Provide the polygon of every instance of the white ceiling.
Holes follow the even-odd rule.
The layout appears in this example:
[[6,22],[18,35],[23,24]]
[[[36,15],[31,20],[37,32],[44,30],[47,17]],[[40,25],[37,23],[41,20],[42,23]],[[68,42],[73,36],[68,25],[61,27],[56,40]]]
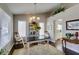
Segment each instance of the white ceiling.
[[[6,4],[13,14],[34,14],[35,13],[35,9],[34,6],[35,8],[34,3],[9,3],[7,4]],[[36,13],[43,13],[48,12],[52,10],[56,7],[60,5],[60,3],[37,3],[36,6],[37,6],[36,9],[37,9]],[[72,3],[74,4],[69,3],[71,4],[63,3],[65,4],[61,4],[63,5],[67,7],[67,8],[72,6],[76,4]]]
[[[9,8],[12,12],[14,14],[31,14],[35,13],[34,10],[35,10],[34,6],[35,7],[33,3],[11,3],[7,4]],[[36,13],[43,13],[50,11],[50,10],[55,8],[55,7],[59,5],[58,3],[40,3],[36,4],[37,8],[36,6]]]

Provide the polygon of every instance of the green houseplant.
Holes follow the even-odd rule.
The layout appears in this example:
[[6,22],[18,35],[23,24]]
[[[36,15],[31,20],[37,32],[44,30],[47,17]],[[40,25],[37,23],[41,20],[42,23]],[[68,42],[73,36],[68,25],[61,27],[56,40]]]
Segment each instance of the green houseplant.
[[0,49],[0,55],[4,55],[4,49]]
[[74,37],[74,35],[70,33],[66,33],[66,36],[69,40],[73,35]]

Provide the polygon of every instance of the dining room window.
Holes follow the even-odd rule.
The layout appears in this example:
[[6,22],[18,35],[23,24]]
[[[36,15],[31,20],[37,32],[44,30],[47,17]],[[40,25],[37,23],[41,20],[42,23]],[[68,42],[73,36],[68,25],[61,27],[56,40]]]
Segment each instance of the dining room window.
[[11,34],[10,36],[11,30],[10,32],[11,28],[10,25],[11,27],[10,23],[11,25],[11,17],[5,13],[1,8],[0,10],[2,10],[2,13],[0,13],[0,48],[2,48],[6,46],[11,40]]
[[18,32],[21,37],[25,37],[26,35],[26,21],[18,21]]

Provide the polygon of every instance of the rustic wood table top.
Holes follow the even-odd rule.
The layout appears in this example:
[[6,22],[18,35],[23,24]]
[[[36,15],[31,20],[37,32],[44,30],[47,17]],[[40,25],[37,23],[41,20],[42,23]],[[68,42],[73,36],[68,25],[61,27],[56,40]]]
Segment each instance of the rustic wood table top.
[[79,39],[73,39],[63,38],[61,39],[71,43],[78,44],[79,44]]

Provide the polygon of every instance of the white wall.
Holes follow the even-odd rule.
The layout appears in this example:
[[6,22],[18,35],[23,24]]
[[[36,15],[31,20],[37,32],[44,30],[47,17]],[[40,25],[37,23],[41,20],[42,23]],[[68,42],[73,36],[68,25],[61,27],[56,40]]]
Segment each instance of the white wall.
[[[57,25],[62,23],[58,21],[60,20],[58,19],[62,19],[63,17],[63,13],[65,12],[62,12],[57,14],[53,16],[51,16],[49,17],[47,23],[48,21],[51,27],[52,25],[52,29],[51,29],[49,34],[50,34],[51,37],[53,42],[55,42],[56,39],[58,39],[60,34],[58,30],[57,29]],[[47,28],[48,28],[48,27],[47,26]]]
[[71,20],[79,19],[79,4],[75,6],[71,8],[70,8],[65,11],[63,17],[64,15],[63,21],[64,19],[63,24],[63,31],[64,35],[66,35],[64,34],[68,32],[75,33],[77,31],[79,31],[79,30],[66,30],[66,21]]
[[9,39],[10,41],[6,44],[7,45],[2,48],[6,49],[6,54],[8,54],[13,45],[13,16],[11,12],[5,4],[0,4],[0,8],[10,17],[10,20],[9,25],[10,23],[9,28],[9,34],[10,34]]
[[[17,32],[18,30],[18,20],[22,20],[26,21],[26,39],[28,37],[29,31],[29,26],[28,28],[29,24],[29,20],[32,15],[15,15],[14,18],[14,32]],[[46,24],[46,16],[44,15],[36,15],[40,17],[39,23],[40,22],[44,22],[42,23]],[[45,24],[45,28],[46,30],[46,26]]]
[[2,8],[10,17],[14,17],[13,16],[7,5],[5,3],[1,3],[3,4],[0,4],[0,8]]
[[[73,33],[77,31],[79,31],[79,30],[66,30],[66,21],[70,20],[79,19],[79,4],[76,5],[68,9],[63,12],[61,12],[53,16],[51,16],[48,18],[48,22],[53,23],[55,23],[54,26],[55,24],[54,31],[55,29],[54,33],[55,31],[54,36],[54,40],[58,39],[59,35],[58,37],[58,32],[55,32],[57,27],[56,25],[60,22],[57,20],[62,19],[62,22],[61,23],[63,28],[62,29],[63,36],[62,34],[63,38],[65,35],[65,33],[69,32]],[[53,36],[52,34],[51,36]]]

